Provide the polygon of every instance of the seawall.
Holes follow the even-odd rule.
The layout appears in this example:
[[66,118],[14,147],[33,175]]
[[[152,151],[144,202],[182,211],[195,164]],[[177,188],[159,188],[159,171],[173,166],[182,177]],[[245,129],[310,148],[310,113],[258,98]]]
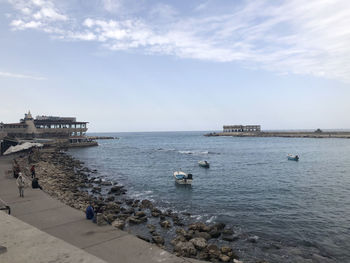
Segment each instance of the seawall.
[[213,133],[205,134],[205,136],[221,136],[242,137],[276,137],[297,138],[343,138],[350,139],[350,132],[223,132],[217,133]]

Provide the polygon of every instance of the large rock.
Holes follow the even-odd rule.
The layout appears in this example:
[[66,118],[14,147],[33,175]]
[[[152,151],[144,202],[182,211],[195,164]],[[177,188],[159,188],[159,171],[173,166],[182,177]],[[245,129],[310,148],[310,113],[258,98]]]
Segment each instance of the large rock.
[[177,243],[182,242],[187,242],[187,240],[184,236],[180,235],[178,235],[170,242],[174,247]]
[[214,259],[218,259],[219,258],[221,254],[219,249],[216,245],[212,244],[211,244],[209,245],[208,245],[206,249],[207,249],[208,253],[210,258]]
[[178,255],[186,257],[192,257],[196,255],[197,253],[197,251],[193,244],[194,243],[188,242],[179,242],[175,245],[174,249],[175,253],[176,251]]
[[177,228],[175,232],[176,232],[177,235],[180,235],[185,236],[187,232],[185,232],[187,231],[182,228]]
[[201,222],[197,222],[197,223],[190,224],[188,228],[190,230],[195,230],[193,231],[197,230],[203,232],[209,232],[211,228],[205,224]]
[[144,217],[146,216],[145,212],[141,211],[137,211],[139,212],[135,212],[135,216],[139,218]]
[[207,247],[207,243],[206,239],[199,237],[197,237],[190,240],[190,241],[195,247],[196,248],[200,250],[202,250]]
[[206,232],[202,232],[196,231],[194,235],[194,237],[199,237],[203,238],[207,240],[211,239],[211,235],[210,234]]
[[231,248],[227,246],[223,246],[223,248],[222,246],[220,250],[222,251],[220,252],[227,255],[229,252],[232,252],[232,248]]
[[114,201],[115,199],[115,197],[113,196],[108,196],[106,199],[106,201]]
[[141,201],[141,203],[140,207],[143,208],[147,208],[152,209],[153,207],[153,203],[149,200],[145,199]]
[[139,224],[147,221],[147,217],[145,217],[139,218],[135,216],[131,216],[128,218],[129,222],[130,223],[135,224]]
[[223,223],[217,223],[212,227],[215,227],[219,230],[223,230],[224,229],[226,225]]
[[158,217],[162,214],[161,210],[157,209],[158,208],[153,208],[151,212],[152,216],[154,217]]
[[108,215],[104,215],[104,219],[110,224],[117,218],[117,215],[113,214],[106,214]]
[[126,192],[126,191],[123,186],[113,186],[108,193],[109,194],[113,194],[118,195],[127,193]]
[[192,230],[190,230],[186,232],[184,236],[187,240],[189,240],[193,238],[194,238],[195,232]]
[[140,201],[141,200],[134,200],[134,201],[131,206],[134,207],[138,207],[138,205]]
[[159,224],[162,226],[160,227],[166,228],[170,228],[171,227],[171,223],[169,221],[165,220],[166,221],[161,221]]
[[97,213],[96,218],[96,222],[98,226],[108,225],[107,224],[107,223],[105,219],[104,218],[103,214],[101,213]]
[[154,235],[156,236],[152,236],[152,239],[154,242],[155,243],[158,245],[164,245],[165,242],[164,238],[158,235]]
[[125,221],[121,219],[117,219],[112,222],[112,226],[113,226],[119,229],[124,229],[125,223]]
[[230,257],[226,255],[220,255],[219,257],[222,262],[229,262],[230,261]]
[[220,237],[221,233],[221,231],[216,227],[212,227],[210,231],[209,230],[209,234],[210,234],[212,238],[216,238]]
[[208,251],[204,250],[200,251],[200,253],[198,254],[198,258],[201,260],[207,260],[209,259],[209,255]]

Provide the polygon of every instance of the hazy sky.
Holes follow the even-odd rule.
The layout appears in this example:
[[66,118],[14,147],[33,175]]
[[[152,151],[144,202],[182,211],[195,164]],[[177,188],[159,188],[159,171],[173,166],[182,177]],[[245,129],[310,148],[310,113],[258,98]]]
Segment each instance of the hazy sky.
[[155,131],[178,130],[220,130],[224,124],[261,124],[263,129],[350,128],[350,0],[315,0],[263,1],[215,0],[199,1],[179,0],[175,1],[135,0],[0,0],[0,122],[17,122],[28,109],[35,115],[77,116],[78,120],[89,121],[89,131]]

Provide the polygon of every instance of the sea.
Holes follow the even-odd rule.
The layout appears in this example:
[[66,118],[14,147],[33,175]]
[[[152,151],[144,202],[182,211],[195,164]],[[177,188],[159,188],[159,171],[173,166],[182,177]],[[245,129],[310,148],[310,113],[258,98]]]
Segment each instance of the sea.
[[[244,262],[253,262],[257,259],[263,259],[269,262],[350,262],[350,139],[285,138],[235,137],[206,137],[204,132],[158,132],[89,134],[103,136],[114,136],[120,138],[113,140],[98,140],[99,146],[95,147],[70,149],[69,153],[85,163],[87,167],[98,170],[98,177],[124,185],[130,198],[152,200],[160,209],[170,209],[178,213],[191,213],[191,220],[209,223],[223,222],[232,227],[242,238],[233,244]],[[179,170],[193,174],[192,187],[179,187],[174,183],[173,172]],[[201,168],[197,162],[201,160],[206,160],[211,164],[209,169]],[[289,153],[299,155],[299,162],[286,160]],[[260,237],[255,245],[247,241],[250,236]]]

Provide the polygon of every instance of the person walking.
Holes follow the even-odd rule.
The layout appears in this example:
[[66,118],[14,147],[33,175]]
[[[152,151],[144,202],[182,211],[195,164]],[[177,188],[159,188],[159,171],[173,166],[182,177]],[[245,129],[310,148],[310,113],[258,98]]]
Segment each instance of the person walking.
[[26,182],[24,177],[23,177],[21,172],[20,171],[18,177],[16,181],[19,191],[20,197],[24,197],[24,189]]
[[32,165],[31,169],[30,169],[32,178],[33,180],[36,176],[35,169],[35,165]]
[[16,160],[14,160],[13,165],[13,174],[14,178],[16,178],[17,180],[20,170],[20,169],[19,165]]

